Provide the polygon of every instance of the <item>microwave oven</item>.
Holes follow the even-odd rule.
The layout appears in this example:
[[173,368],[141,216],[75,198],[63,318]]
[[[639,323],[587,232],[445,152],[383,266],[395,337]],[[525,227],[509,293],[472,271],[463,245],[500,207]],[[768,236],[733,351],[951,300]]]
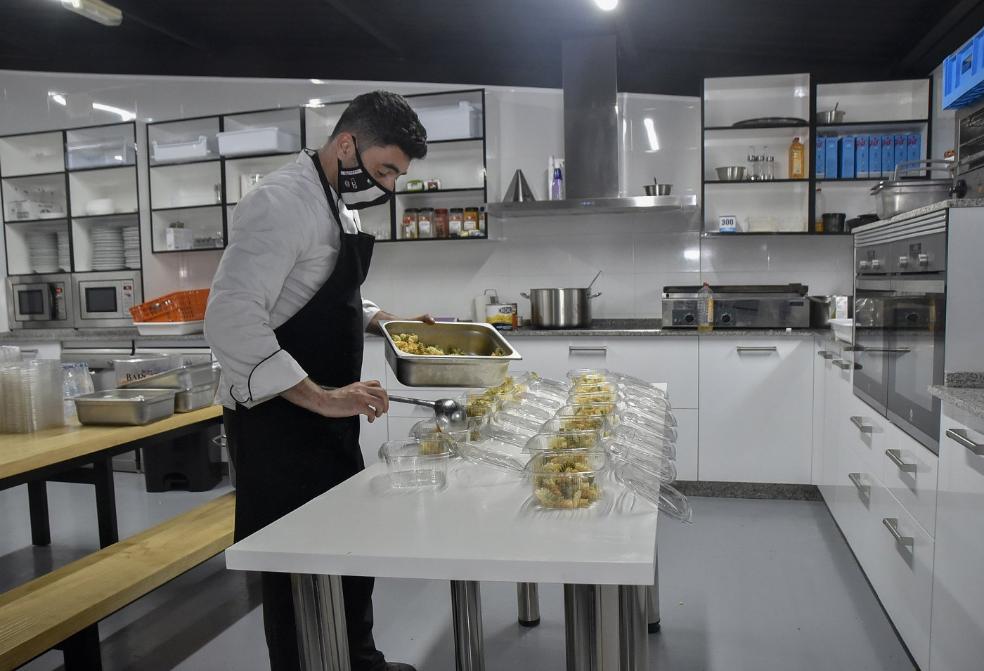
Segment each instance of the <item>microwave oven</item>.
[[7,282],[7,291],[9,327],[13,329],[52,328],[73,328],[73,311],[72,288],[71,277],[67,274],[51,274],[49,275],[19,276],[9,278]]
[[78,274],[73,277],[76,308],[74,324],[76,328],[105,327],[123,327],[132,326],[130,308],[142,302],[141,275],[139,271],[115,271]]

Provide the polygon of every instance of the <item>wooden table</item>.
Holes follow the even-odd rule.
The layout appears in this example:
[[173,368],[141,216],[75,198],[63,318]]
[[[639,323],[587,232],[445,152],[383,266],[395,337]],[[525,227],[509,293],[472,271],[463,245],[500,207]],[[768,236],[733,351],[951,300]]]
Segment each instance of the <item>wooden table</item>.
[[28,486],[33,545],[49,545],[50,539],[46,486],[47,481],[91,484],[95,486],[100,546],[105,547],[118,541],[115,495],[111,459],[117,455],[198,432],[222,421],[222,406],[215,405],[192,412],[176,414],[171,417],[143,426],[126,426],[122,427],[70,425],[27,434],[0,434],[0,490],[23,484]]

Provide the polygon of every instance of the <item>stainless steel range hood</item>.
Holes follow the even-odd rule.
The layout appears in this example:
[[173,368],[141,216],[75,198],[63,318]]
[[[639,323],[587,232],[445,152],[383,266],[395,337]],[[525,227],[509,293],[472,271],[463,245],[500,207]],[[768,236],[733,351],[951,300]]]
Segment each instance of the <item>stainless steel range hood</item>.
[[490,214],[502,217],[522,217],[680,210],[684,205],[696,207],[696,197],[658,196],[619,196],[619,146],[617,95],[617,49],[615,35],[564,41],[562,55],[564,104],[565,182],[567,199],[561,200],[489,203]]

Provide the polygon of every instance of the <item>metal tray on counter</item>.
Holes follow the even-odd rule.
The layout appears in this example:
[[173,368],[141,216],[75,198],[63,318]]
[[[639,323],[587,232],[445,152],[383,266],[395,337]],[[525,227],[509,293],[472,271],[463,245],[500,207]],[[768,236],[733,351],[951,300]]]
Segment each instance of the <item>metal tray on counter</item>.
[[[387,344],[386,359],[400,383],[409,387],[491,387],[502,383],[508,373],[510,363],[523,358],[500,333],[490,325],[479,323],[445,323],[429,324],[413,321],[390,321],[382,324],[382,330]],[[393,340],[394,334],[406,334],[417,335],[422,342],[444,349],[458,348],[467,354],[436,356],[408,354],[398,349]],[[498,347],[507,353],[503,356],[491,356]]]
[[177,392],[175,396],[175,412],[180,413],[189,412],[212,405],[214,401],[218,385],[218,381],[197,386],[191,389]]
[[175,410],[175,389],[114,389],[79,396],[74,399],[80,423],[87,425],[143,425],[173,415]]
[[186,391],[208,384],[217,384],[220,368],[218,364],[214,362],[190,365],[172,369],[121,385],[120,389],[170,389]]

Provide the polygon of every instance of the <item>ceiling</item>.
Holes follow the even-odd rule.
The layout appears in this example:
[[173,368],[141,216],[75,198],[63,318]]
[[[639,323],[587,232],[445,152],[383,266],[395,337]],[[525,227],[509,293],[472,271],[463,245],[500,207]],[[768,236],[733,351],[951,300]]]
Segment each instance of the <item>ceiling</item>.
[[62,9],[57,0],[1,0],[0,69],[129,74],[272,77],[433,82],[490,85],[561,87],[561,40],[586,35],[616,32],[619,45],[619,91],[698,96],[703,77],[810,71],[821,81],[852,81],[925,75],[984,24],[984,0],[621,0],[615,12],[602,12],[589,0],[109,0],[125,12],[122,26],[108,28]]

